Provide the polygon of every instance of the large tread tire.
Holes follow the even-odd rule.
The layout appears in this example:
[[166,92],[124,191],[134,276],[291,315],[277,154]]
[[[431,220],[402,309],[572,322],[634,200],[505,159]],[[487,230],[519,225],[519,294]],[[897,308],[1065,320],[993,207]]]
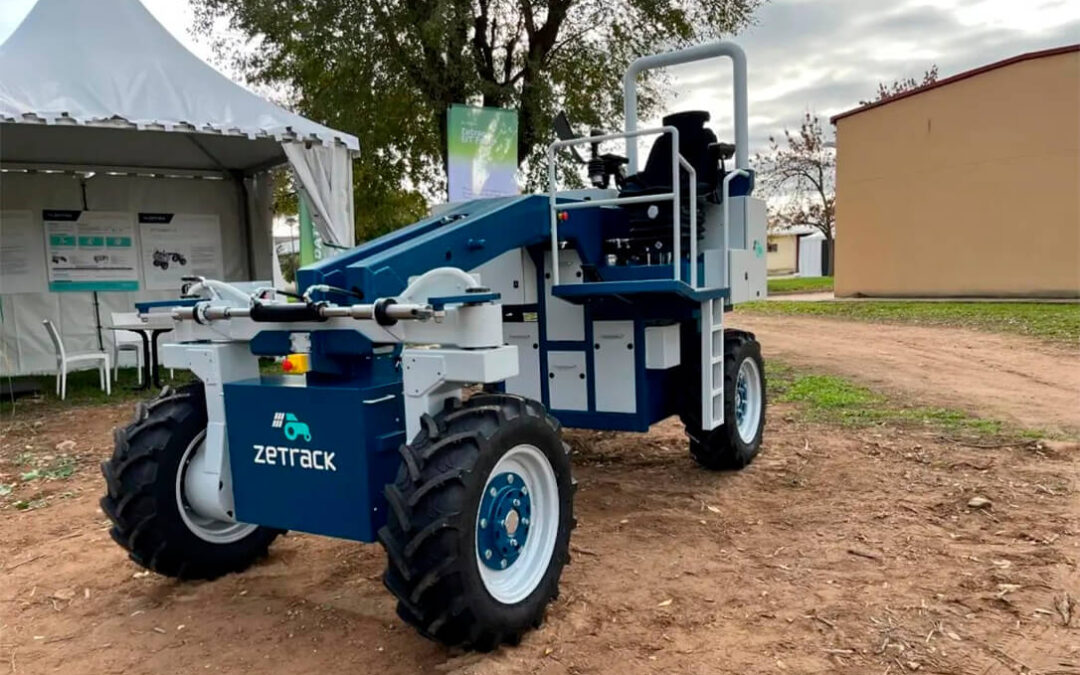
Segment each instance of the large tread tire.
[[[745,331],[726,329],[724,335],[725,346],[724,365],[724,424],[708,432],[701,430],[700,414],[697,410],[683,412],[682,419],[689,437],[691,454],[700,465],[711,470],[741,470],[750,464],[759,453],[765,421],[767,402],[764,365],[760,345],[753,334]],[[757,429],[752,441],[748,443],[742,439],[734,422],[736,418],[735,389],[739,369],[744,359],[752,359],[757,364],[761,387],[761,411]]]
[[205,393],[201,383],[174,390],[166,388],[153,401],[137,403],[135,418],[129,426],[116,429],[114,455],[101,465],[108,491],[100,502],[101,508],[113,523],[110,534],[136,564],[162,575],[184,579],[213,579],[229,573],[242,571],[266,555],[270,544],[283,531],[259,526],[241,540],[224,544],[206,541],[192,532],[181,517],[176,494],[176,476],[187,447],[207,428]]
[[[395,482],[385,488],[390,507],[389,522],[377,535],[387,552],[388,562],[383,583],[398,598],[397,613],[426,637],[443,643],[486,652],[504,643],[518,644],[524,632],[541,624],[547,604],[558,595],[558,581],[569,558],[569,535],[575,523],[572,511],[573,482],[568,447],[561,439],[559,423],[537,402],[514,395],[485,393],[472,396],[466,403],[451,398],[443,411],[433,417],[424,414],[422,428],[410,444],[401,446],[403,462]],[[502,604],[488,592],[481,577],[476,552],[476,517],[486,481],[501,456],[519,444],[531,444],[543,452],[552,466],[558,487],[559,521],[554,550],[541,580],[527,597],[513,604]]]

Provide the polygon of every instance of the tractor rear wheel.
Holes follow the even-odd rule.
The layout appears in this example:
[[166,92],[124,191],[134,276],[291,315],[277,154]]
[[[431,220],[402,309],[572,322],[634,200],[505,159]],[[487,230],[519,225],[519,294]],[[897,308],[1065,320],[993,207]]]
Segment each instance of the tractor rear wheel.
[[561,572],[568,559],[569,539],[574,523],[572,508],[573,483],[567,446],[561,440],[559,423],[538,402],[506,394],[476,394],[464,403],[453,398],[441,414],[424,416],[422,429],[410,444],[401,446],[403,462],[395,482],[385,488],[390,507],[389,523],[377,535],[389,555],[383,583],[398,598],[398,615],[426,636],[446,644],[487,651],[505,643],[516,644],[524,632],[541,624],[547,604],[557,596]]
[[765,371],[760,345],[753,334],[744,331],[726,330],[724,334],[724,424],[709,431],[701,430],[700,411],[688,411],[681,415],[690,440],[690,453],[704,467],[715,470],[737,470],[746,467],[759,453],[765,421],[766,397]]
[[137,405],[135,419],[128,427],[116,430],[114,455],[102,465],[108,493],[100,500],[101,508],[113,523],[110,534],[119,545],[126,549],[134,562],[159,574],[186,579],[213,579],[228,573],[241,571],[267,554],[268,546],[282,531],[250,524],[210,519],[199,515],[187,506],[184,491],[185,470],[204,445],[207,417],[203,385],[195,384],[174,391],[167,388],[154,401]]

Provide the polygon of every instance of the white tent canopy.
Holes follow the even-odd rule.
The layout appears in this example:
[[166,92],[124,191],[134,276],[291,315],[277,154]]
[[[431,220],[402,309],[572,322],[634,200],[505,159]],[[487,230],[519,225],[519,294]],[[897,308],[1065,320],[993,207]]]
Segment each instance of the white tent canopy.
[[[311,194],[351,194],[350,152],[359,150],[357,139],[280,108],[227,79],[182,46],[137,0],[39,0],[17,30],[0,48],[0,161],[9,166],[64,167],[172,172],[179,171],[240,171],[248,175],[286,162],[282,143],[321,147],[320,157],[332,156],[340,168],[335,173],[306,167],[300,173],[317,182],[302,185]],[[347,213],[316,210],[323,239],[339,246],[353,245],[351,197]],[[326,160],[293,153],[295,164],[326,165]],[[331,177],[339,177],[348,184],[326,185]]]
[[[289,163],[310,201],[316,226],[324,242],[346,248],[354,245],[351,156],[359,149],[357,139],[278,107],[229,80],[188,51],[161,26],[138,0],[40,0],[0,51],[0,210],[34,220],[42,228],[43,210],[60,209],[140,213],[159,211],[208,214],[220,223],[224,277],[233,280],[270,279],[272,185],[265,171]],[[143,264],[138,292],[47,292],[0,288],[3,356],[0,373],[40,372],[51,367],[51,350],[39,325],[43,317],[57,322],[70,349],[97,349],[100,338],[94,313],[107,325],[107,311],[130,311],[132,302],[169,294],[146,285],[148,265]],[[44,255],[32,264],[45,268]],[[8,239],[16,221],[9,218]]]

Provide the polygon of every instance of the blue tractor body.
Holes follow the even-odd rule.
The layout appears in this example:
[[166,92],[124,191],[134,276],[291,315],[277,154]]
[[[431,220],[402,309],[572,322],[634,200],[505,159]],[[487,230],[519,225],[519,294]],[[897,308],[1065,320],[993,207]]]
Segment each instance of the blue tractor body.
[[[554,597],[574,525],[570,448],[561,438],[561,427],[644,432],[659,421],[677,415],[685,426],[691,454],[708,469],[743,468],[758,452],[764,427],[765,386],[760,347],[749,332],[724,329],[724,313],[731,305],[765,297],[765,204],[754,196],[747,151],[746,66],[742,50],[726,42],[638,60],[626,79],[627,130],[615,134],[563,139],[548,147],[549,191],[545,194],[482,199],[438,207],[430,217],[298,271],[295,291],[244,288],[198,277],[169,311],[175,328],[161,351],[165,366],[193,370],[199,382],[140,408],[136,422],[118,433],[115,456],[103,467],[109,490],[101,505],[114,523],[113,537],[141,564],[171,576],[209,578],[244,569],[285,529],[382,544],[389,560],[383,582],[398,599],[399,616],[442,642],[486,649],[511,641],[542,620],[545,605]],[[735,145],[717,142],[704,111],[676,112],[655,129],[636,129],[635,77],[642,69],[727,55],[733,61]],[[590,190],[559,191],[555,174],[557,151],[590,144]],[[285,357],[305,364],[303,374],[263,375],[259,357]],[[646,135],[658,137],[639,172],[635,144]],[[628,157],[599,152],[602,143],[624,142]]]

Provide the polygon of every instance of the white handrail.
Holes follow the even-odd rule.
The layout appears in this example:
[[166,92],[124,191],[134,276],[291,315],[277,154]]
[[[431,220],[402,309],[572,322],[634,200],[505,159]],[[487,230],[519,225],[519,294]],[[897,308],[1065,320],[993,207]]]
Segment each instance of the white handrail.
[[[696,171],[690,163],[683,158],[680,153],[679,160],[683,167],[688,172],[690,192],[690,287],[697,289],[697,214]],[[676,242],[674,262],[677,266],[681,265],[678,247],[681,233],[676,227]],[[681,271],[677,267],[675,276],[677,280],[681,279]],[[676,222],[681,221],[681,209],[676,216]]]
[[[690,178],[691,256],[691,286],[697,288],[696,241],[696,171],[679,152],[679,131],[675,126],[667,126],[556,141],[549,145],[547,153],[549,192],[549,215],[551,223],[552,285],[559,285],[558,254],[558,212],[592,207],[662,201],[670,199],[673,205],[673,251],[672,262],[674,279],[681,281],[681,252],[680,165],[686,169]],[[557,206],[556,201],[557,182],[555,164],[555,150],[567,147],[616,140],[625,140],[653,134],[670,134],[672,138],[672,192],[655,195],[645,195],[575,202]]]

